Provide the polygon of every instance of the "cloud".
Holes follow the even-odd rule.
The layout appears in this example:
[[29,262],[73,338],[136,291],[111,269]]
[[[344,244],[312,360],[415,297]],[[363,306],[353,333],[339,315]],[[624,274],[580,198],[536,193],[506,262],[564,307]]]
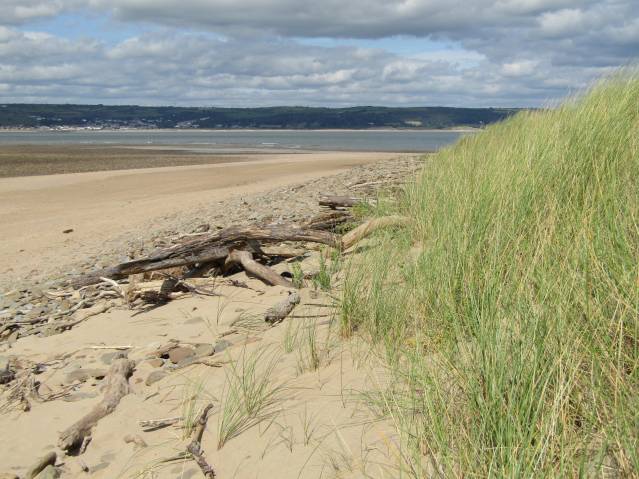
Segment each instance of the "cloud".
[[[593,79],[635,59],[639,48],[639,3],[635,0],[406,0],[242,0],[4,0],[0,31],[0,82],[3,100],[82,101],[235,105],[309,104],[334,105],[354,104],[527,105],[540,105],[588,85]],[[139,33],[113,45],[99,38],[74,40],[27,30],[31,20],[77,11],[103,15],[139,27]],[[399,37],[422,39],[424,52],[394,53],[384,48],[383,39]],[[332,38],[331,46],[318,46],[314,38]],[[349,46],[349,39],[359,39],[356,46]],[[433,44],[448,46],[431,49]],[[41,80],[50,76],[48,85]]]
[[0,20],[0,24],[9,25],[14,25],[45,17],[51,17],[59,14],[65,11],[79,7],[85,3],[83,0],[2,0],[2,12]]

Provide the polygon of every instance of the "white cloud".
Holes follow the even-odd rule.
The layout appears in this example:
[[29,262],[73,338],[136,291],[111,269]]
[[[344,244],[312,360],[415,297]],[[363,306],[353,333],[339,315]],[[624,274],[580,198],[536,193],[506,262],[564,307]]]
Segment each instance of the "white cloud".
[[537,68],[539,64],[539,61],[527,60],[522,61],[518,61],[504,64],[501,69],[502,73],[506,76],[512,77],[516,77],[530,75],[536,72]]
[[[238,105],[267,104],[359,104],[539,105],[589,84],[594,77],[635,59],[639,50],[639,1],[633,0],[312,0],[53,0],[3,0],[0,22],[0,81],[3,85],[2,101],[31,98],[46,101],[83,101]],[[110,16],[139,29],[139,33],[113,46],[97,38],[77,41],[26,30],[31,20],[79,10]],[[365,48],[366,39],[382,39],[393,36],[413,36],[456,47],[397,54],[379,48]],[[315,40],[299,42],[291,38],[332,38],[331,47],[318,47]],[[357,38],[357,47],[339,46],[341,39]],[[143,33],[150,24],[155,34]]]

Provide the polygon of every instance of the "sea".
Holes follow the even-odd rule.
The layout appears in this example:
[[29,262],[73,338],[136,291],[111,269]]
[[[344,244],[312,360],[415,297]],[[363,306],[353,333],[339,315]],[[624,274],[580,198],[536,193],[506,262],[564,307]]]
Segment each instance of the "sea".
[[0,130],[0,146],[5,145],[126,145],[177,146],[183,149],[205,152],[279,151],[284,150],[337,151],[417,152],[431,152],[453,143],[463,135],[472,133],[460,131],[432,130],[62,130],[26,130],[22,131]]

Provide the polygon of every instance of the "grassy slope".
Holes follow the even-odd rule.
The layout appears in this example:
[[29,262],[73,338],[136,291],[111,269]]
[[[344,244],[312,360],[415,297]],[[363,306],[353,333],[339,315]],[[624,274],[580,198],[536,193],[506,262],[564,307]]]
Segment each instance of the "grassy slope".
[[383,233],[377,239],[382,245],[369,251],[350,272],[344,289],[342,321],[344,333],[359,331],[384,344],[396,382],[376,398],[384,414],[392,418],[401,434],[401,470],[409,477],[426,477],[438,470],[444,477],[610,477],[639,475],[639,114],[639,78],[623,74],[599,84],[583,98],[569,101],[558,110],[522,113],[475,136],[469,137],[431,158],[399,209],[414,219],[410,229]]

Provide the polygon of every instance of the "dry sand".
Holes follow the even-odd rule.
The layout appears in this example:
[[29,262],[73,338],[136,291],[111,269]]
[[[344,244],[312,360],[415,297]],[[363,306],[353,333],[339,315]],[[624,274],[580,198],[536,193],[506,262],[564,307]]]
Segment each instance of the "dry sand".
[[[351,167],[397,156],[391,153],[338,153],[255,155],[239,163],[231,161],[209,165],[109,171],[9,178],[0,178],[0,222],[2,226],[0,246],[0,283],[40,276],[49,271],[100,250],[103,241],[130,232],[134,235],[141,229],[159,228],[164,217],[188,211],[192,212],[213,201],[250,194],[337,173]],[[70,228],[74,232],[64,234]]]
[[[342,272],[333,276],[331,293],[319,292],[309,280],[300,291],[303,300],[288,319],[272,328],[263,322],[264,311],[289,293],[238,273],[227,279],[243,282],[248,288],[221,282],[214,285],[217,296],[190,296],[144,312],[133,312],[123,305],[91,318],[67,332],[51,336],[28,336],[13,342],[0,342],[0,362],[10,359],[23,365],[22,374],[39,364],[30,379],[37,381],[40,398],[25,397],[31,407],[25,412],[19,403],[6,404],[7,390],[0,397],[0,472],[23,476],[30,464],[49,451],[56,451],[62,477],[199,479],[203,475],[191,458],[165,461],[183,453],[189,439],[183,423],[209,402],[214,405],[203,439],[203,453],[220,478],[256,478],[397,477],[398,440],[391,425],[375,416],[362,393],[384,386],[386,378],[368,344],[341,338],[334,298],[338,293]],[[291,197],[308,187],[308,181],[340,172],[351,179],[363,173],[350,167],[395,157],[391,154],[351,153],[261,156],[241,163],[0,179],[0,218],[3,228],[0,256],[7,277],[23,278],[35,269],[45,273],[101,249],[114,237],[162,227],[167,217],[190,215],[214,201],[231,197],[274,198],[271,189],[307,182],[306,187],[291,186]],[[97,424],[86,452],[78,457],[64,456],[57,446],[58,433],[86,414],[102,397],[103,376],[116,352],[113,346],[125,347],[129,358],[136,361],[136,369],[129,381],[131,391],[112,413]],[[215,353],[207,360],[219,363],[220,368],[197,364],[177,369],[170,359],[151,361],[147,357],[172,339],[188,347],[215,347]],[[243,401],[230,392],[241,378],[251,378],[246,367],[257,354],[257,375],[243,384],[256,386],[263,379],[270,398],[249,416],[233,408]],[[177,425],[144,433],[138,420],[183,417]],[[236,412],[237,429],[221,448],[225,417]],[[303,271],[318,270],[319,252],[310,252],[301,264]],[[275,265],[277,272],[290,271],[290,262]],[[385,178],[393,172],[393,163],[386,163]],[[136,437],[142,446],[124,440],[126,436]],[[287,207],[274,201],[273,209]]]

